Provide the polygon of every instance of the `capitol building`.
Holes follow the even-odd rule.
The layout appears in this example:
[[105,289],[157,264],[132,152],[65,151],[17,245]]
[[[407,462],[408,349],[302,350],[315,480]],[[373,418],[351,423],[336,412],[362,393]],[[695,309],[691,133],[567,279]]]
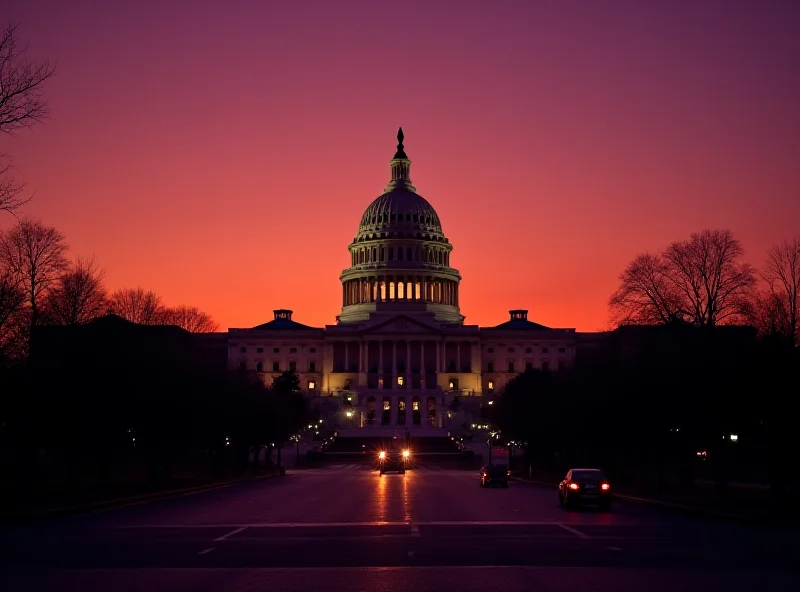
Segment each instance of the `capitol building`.
[[356,235],[348,247],[350,266],[341,273],[342,308],[333,325],[311,327],[294,318],[292,309],[275,310],[273,320],[251,328],[231,328],[227,334],[228,366],[261,374],[268,385],[278,373],[291,369],[299,375],[303,389],[314,395],[335,397],[343,411],[345,429],[385,432],[398,429],[413,433],[439,435],[447,431],[452,408],[488,404],[494,392],[519,373],[529,368],[559,370],[573,364],[579,336],[573,328],[550,328],[529,320],[526,309],[509,310],[509,320],[492,328],[465,324],[459,301],[460,273],[450,264],[454,247],[444,233],[442,222],[432,205],[413,186],[410,174],[411,162],[406,153],[400,128],[397,149],[390,163],[390,179],[382,194],[371,202],[361,216]]

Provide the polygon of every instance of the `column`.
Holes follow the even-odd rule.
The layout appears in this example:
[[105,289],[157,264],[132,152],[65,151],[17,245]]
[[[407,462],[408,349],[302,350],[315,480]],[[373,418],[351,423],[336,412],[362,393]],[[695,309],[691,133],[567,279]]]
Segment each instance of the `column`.
[[344,343],[345,347],[345,363],[344,368],[345,372],[349,372],[349,342],[345,341]]
[[378,374],[380,378],[383,374],[384,363],[383,362],[383,342],[384,341],[380,340],[378,341],[379,347],[379,361]]
[[482,382],[481,378],[482,372],[481,361],[481,353],[480,342],[471,343],[471,372],[476,375],[476,389],[475,394],[477,395],[482,394]]
[[436,347],[436,373],[441,372],[441,343],[439,342],[434,342]]
[[359,341],[358,343],[359,347],[359,356],[358,369],[359,373],[363,372],[364,370],[364,366],[363,359],[364,353],[363,342]]

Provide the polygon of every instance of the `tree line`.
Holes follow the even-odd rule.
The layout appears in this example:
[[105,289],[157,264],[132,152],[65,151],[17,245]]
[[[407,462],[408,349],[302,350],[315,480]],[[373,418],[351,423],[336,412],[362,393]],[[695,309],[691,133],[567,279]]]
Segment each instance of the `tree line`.
[[783,341],[794,347],[800,346],[800,319],[798,294],[800,290],[800,237],[780,242],[770,248],[760,270],[742,261],[745,250],[730,230],[705,230],[691,235],[688,239],[675,241],[659,252],[638,254],[626,267],[619,278],[620,284],[608,301],[613,325],[638,324],[652,325],[680,322],[700,327],[724,324],[748,324],[757,328],[761,336]]
[[572,368],[559,372],[526,371],[507,384],[491,409],[491,418],[505,439],[524,443],[527,463],[533,470],[555,476],[575,465],[601,465],[618,481],[641,482],[660,488],[691,483],[698,478],[715,480],[722,493],[732,479],[768,481],[778,498],[785,501],[800,484],[795,472],[786,469],[800,463],[800,447],[787,406],[800,381],[800,343],[798,339],[798,292],[800,288],[800,239],[783,241],[771,247],[760,270],[742,261],[743,249],[729,230],[706,230],[669,245],[661,252],[639,254],[624,270],[609,305],[614,332],[579,353]]
[[95,363],[16,366],[0,373],[0,462],[5,484],[0,487],[0,498],[11,504],[25,504],[34,499],[48,502],[66,495],[87,496],[99,490],[107,494],[127,488],[169,484],[178,479],[204,480],[252,469],[271,460],[271,453],[313,419],[296,375],[289,372],[277,377],[269,389],[256,375],[196,364],[179,356],[167,357],[170,349],[165,346],[163,355],[134,351],[133,345],[121,360],[119,349],[99,358]]
[[80,325],[110,312],[132,322],[148,325],[175,325],[194,333],[217,331],[217,325],[208,314],[193,306],[166,307],[156,293],[138,288],[124,288],[109,293],[104,283],[104,271],[97,266],[93,258],[77,258],[71,262],[67,257],[68,249],[65,238],[58,230],[35,219],[23,218],[8,230],[0,230],[0,359],[7,362],[24,359],[27,353],[32,329],[40,325]]

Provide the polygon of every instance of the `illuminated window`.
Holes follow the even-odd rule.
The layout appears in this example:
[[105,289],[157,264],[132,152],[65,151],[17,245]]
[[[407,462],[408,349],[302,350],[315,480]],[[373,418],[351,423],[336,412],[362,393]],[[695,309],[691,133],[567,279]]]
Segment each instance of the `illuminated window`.
[[397,384],[402,387],[404,384],[404,377],[402,376],[398,376],[397,379]]
[[389,411],[390,409],[390,402],[388,399],[383,401],[383,407],[384,411]]
[[412,403],[412,410],[415,411],[419,411],[420,407],[420,403],[418,400],[414,400]]
[[489,391],[493,391],[494,389],[494,385],[493,381],[488,381],[488,389]]
[[315,388],[315,381],[309,381],[308,384],[308,390],[314,390]]
[[383,388],[384,384],[384,380],[383,378],[379,378],[378,381],[378,389]]

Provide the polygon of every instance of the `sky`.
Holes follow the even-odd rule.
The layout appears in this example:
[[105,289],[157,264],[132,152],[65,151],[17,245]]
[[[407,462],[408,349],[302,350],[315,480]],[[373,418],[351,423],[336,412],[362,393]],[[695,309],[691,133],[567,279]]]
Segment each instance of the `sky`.
[[[626,264],[640,252],[657,250],[704,228],[730,228],[744,245],[748,262],[760,265],[770,244],[800,235],[800,3],[792,0],[634,0],[380,1],[140,0],[132,2],[36,0],[5,0],[0,19],[20,22],[17,32],[32,58],[56,61],[58,75],[47,84],[51,120],[0,142],[34,197],[23,212],[61,230],[75,256],[93,256],[105,272],[108,289],[140,286],[158,293],[167,306],[194,305],[212,315],[222,328],[253,326],[272,319],[273,308],[292,308],[295,320],[317,326],[333,323],[342,306],[339,273],[350,264],[347,246],[355,237],[362,213],[387,185],[398,126],[403,126],[413,185],[436,209],[453,248],[451,264],[461,272],[460,306],[468,324],[492,325],[507,321],[509,309],[528,308],[531,321],[588,332],[608,328],[608,301]],[[15,223],[12,216],[0,213],[0,229]]]

